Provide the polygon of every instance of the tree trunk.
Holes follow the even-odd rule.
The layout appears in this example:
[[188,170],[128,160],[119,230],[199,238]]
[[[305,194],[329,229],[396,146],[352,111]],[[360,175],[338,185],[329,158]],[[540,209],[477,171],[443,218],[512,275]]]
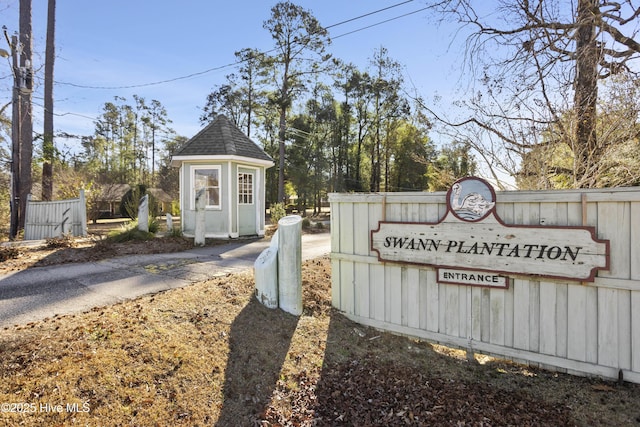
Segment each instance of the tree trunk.
[[285,151],[285,144],[286,122],[286,107],[282,106],[280,111],[279,134],[279,159],[278,192],[278,203],[282,203],[285,201],[284,184]]
[[574,105],[577,121],[574,145],[575,167],[575,183],[577,187],[591,187],[594,182],[588,175],[588,168],[599,159],[599,151],[596,131],[597,115],[596,115],[598,64],[599,57],[595,34],[594,10],[598,8],[597,0],[578,0],[577,19],[579,27],[576,33],[576,75],[574,99]]
[[360,174],[362,152],[363,138],[362,126],[359,124],[358,130],[357,143],[355,171],[355,181],[354,185],[355,185],[358,191],[363,191],[361,184],[361,172]]
[[48,0],[47,28],[46,41],[45,64],[44,99],[44,121],[43,128],[44,132],[43,139],[43,154],[42,189],[42,199],[47,201],[52,200],[53,192],[53,164],[55,148],[54,144],[53,103],[53,82],[55,51],[55,18],[56,0]]
[[279,160],[278,193],[278,203],[284,203],[285,199],[284,184],[285,154],[286,122],[286,116],[288,105],[289,91],[288,78],[289,62],[285,60],[285,66],[280,98],[279,139]]

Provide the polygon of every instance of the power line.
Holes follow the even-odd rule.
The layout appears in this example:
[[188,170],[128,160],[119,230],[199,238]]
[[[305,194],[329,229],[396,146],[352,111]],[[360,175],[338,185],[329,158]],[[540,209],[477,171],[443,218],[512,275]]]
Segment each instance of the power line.
[[399,3],[371,12],[337,23],[329,26],[325,27],[325,29],[330,29],[330,28],[345,24],[353,21],[385,11],[402,5],[405,4],[413,2],[415,0],[409,0]]
[[342,37],[361,31],[386,23],[402,18],[406,17],[425,10],[430,7],[425,7],[420,9],[392,18],[364,27],[333,37],[332,39],[336,39]]
[[[77,113],[69,112],[62,113],[50,112],[55,116],[61,117],[69,115],[74,116],[75,116],[91,120],[98,120],[94,117],[92,117],[85,115]],[[33,102],[32,103],[32,104],[43,109],[43,111],[48,112],[48,111],[44,106],[44,105]]]
[[[97,86],[85,85],[68,82],[63,82],[55,81],[56,84],[85,89],[112,90],[125,89],[132,89],[159,85],[187,79],[233,67],[246,61],[242,60],[194,73],[169,79],[153,82],[139,84],[119,86]],[[403,18],[428,9],[428,6],[420,9],[382,21],[333,37],[331,39],[336,39],[358,32],[399,19]],[[407,0],[402,2],[339,22],[324,28],[327,29],[335,27],[367,17],[414,1],[416,0]],[[272,52],[277,49],[271,49],[265,53]]]
[[238,61],[233,63],[211,68],[203,71],[197,72],[187,75],[159,81],[134,85],[116,86],[95,86],[83,85],[67,82],[55,82],[56,84],[69,86],[86,89],[101,89],[105,90],[126,89],[138,88],[158,85],[186,79],[209,73],[214,71],[218,71],[223,69],[232,67],[243,62],[244,61]]

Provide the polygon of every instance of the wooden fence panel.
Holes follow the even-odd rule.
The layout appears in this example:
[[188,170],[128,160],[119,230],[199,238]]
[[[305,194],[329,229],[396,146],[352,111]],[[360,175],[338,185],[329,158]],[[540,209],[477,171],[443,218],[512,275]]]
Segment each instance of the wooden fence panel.
[[630,249],[631,268],[630,275],[632,280],[640,280],[640,262],[636,262],[640,259],[640,221],[636,220],[640,217],[640,203],[630,203],[630,213],[629,217],[631,222],[630,227],[630,242],[632,242]]
[[427,323],[426,328],[421,328],[433,332],[439,332],[440,306],[440,289],[437,282],[435,270],[429,270],[425,272],[427,295],[427,299],[426,303],[427,311]]
[[352,319],[367,325],[459,347],[571,372],[617,378],[620,370],[627,380],[640,383],[640,244],[640,192],[636,189],[611,189],[606,191],[585,190],[497,193],[496,213],[505,224],[561,226],[596,226],[597,238],[610,240],[610,271],[599,271],[594,282],[586,283],[549,280],[526,276],[511,275],[507,289],[485,288],[439,283],[435,268],[379,261],[377,254],[371,250],[371,231],[377,229],[380,221],[437,223],[447,212],[445,193],[330,194],[332,222],[332,255],[333,305]]
[[371,313],[370,308],[370,277],[369,273],[371,265],[362,263],[356,263],[354,272],[355,276],[354,280],[355,292],[355,305],[354,309],[356,315],[368,317]]
[[630,259],[631,250],[630,239],[630,208],[629,204],[609,202],[598,203],[598,222],[597,229],[600,237],[611,241],[610,251],[611,257],[609,271],[604,271],[599,274],[600,277],[610,277],[624,279],[629,279],[631,266]]
[[567,329],[573,332],[567,336],[567,356],[568,358],[584,362],[586,361],[587,347],[587,334],[590,332],[584,327],[587,323],[587,287],[577,284],[569,284],[568,287],[567,303],[568,313],[571,313],[567,320]]
[[373,310],[370,316],[375,320],[382,321],[385,319],[385,295],[384,291],[385,287],[385,276],[384,267],[381,265],[371,265],[371,283],[370,287],[371,295],[371,303]]
[[73,236],[86,236],[87,229],[86,212],[86,205],[84,195],[84,190],[80,190],[80,198],[64,200],[44,202],[31,200],[31,195],[28,195],[25,217],[25,221],[24,240],[37,240],[55,237],[70,234]]
[[631,291],[631,324],[632,328],[631,335],[631,370],[635,372],[640,371],[640,291]]
[[539,351],[545,354],[554,355],[556,354],[556,326],[557,322],[556,317],[556,288],[554,283],[550,282],[542,281],[540,285],[540,346]]

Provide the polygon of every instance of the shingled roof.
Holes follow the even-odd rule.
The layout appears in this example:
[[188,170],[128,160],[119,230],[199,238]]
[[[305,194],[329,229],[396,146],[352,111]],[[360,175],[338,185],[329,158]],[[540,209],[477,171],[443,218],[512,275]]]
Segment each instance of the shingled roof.
[[217,115],[215,119],[208,125],[188,141],[183,148],[173,154],[173,159],[179,161],[181,157],[204,156],[236,156],[264,161],[273,162],[273,159],[261,148],[249,138],[233,123],[225,115]]

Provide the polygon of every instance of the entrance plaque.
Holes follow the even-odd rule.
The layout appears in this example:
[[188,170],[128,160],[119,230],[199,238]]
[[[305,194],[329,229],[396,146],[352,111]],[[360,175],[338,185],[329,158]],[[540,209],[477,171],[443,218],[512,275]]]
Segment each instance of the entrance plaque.
[[378,229],[371,231],[371,250],[377,252],[379,260],[415,264],[422,264],[443,269],[467,270],[485,272],[540,276],[549,278],[582,281],[593,281],[597,270],[607,270],[609,266],[609,241],[596,239],[595,227],[505,225],[495,212],[496,196],[491,186],[480,178],[464,178],[454,183],[447,195],[447,213],[439,223],[379,222]]

